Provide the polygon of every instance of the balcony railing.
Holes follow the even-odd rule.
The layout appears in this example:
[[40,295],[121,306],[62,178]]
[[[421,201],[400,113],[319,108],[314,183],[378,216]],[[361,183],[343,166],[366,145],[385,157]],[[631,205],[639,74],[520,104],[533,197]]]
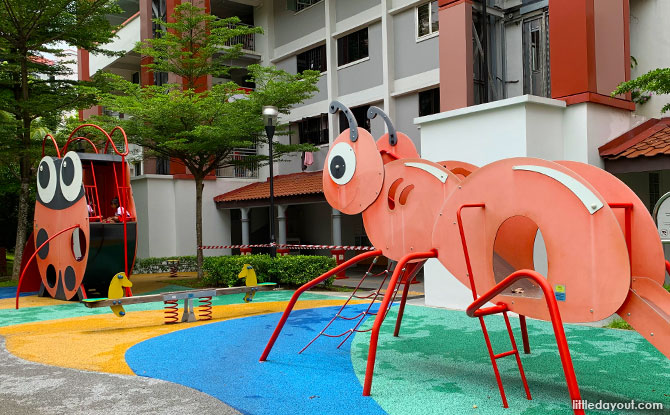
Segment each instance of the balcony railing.
[[[225,46],[233,46],[238,44],[242,44],[242,49],[250,51],[255,51],[255,34],[247,34],[234,37],[225,42]],[[246,24],[240,23],[236,25],[229,24],[229,28],[233,29],[240,26],[245,27],[253,27]]]
[[222,164],[217,168],[216,173],[217,177],[224,178],[258,178],[258,164],[254,161],[244,162],[249,158],[256,155],[256,148],[246,148],[242,149],[235,149],[231,158],[236,162],[232,163],[228,161]]

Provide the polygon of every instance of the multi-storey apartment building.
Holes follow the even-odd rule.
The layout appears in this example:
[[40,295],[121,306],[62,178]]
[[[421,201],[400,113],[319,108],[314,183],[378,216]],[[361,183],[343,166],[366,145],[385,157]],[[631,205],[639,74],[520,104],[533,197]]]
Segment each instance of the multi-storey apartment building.
[[[389,114],[397,129],[408,134],[424,157],[432,160],[459,159],[480,165],[504,157],[523,155],[584,161],[603,166],[598,148],[651,117],[658,117],[664,97],[653,97],[646,104],[636,107],[629,96],[609,97],[616,84],[656,67],[670,66],[667,41],[668,29],[661,17],[670,13],[670,4],[658,0],[262,0],[197,0],[209,12],[220,17],[237,16],[246,24],[264,27],[264,34],[238,39],[245,51],[238,64],[257,62],[294,73],[307,69],[320,70],[319,92],[282,120],[290,125],[290,136],[275,138],[283,142],[308,142],[320,147],[313,155],[275,164],[279,242],[366,244],[365,234],[360,217],[342,216],[328,208],[321,192],[319,175],[330,143],[345,126],[339,117],[327,114],[328,103],[335,98],[351,108],[357,118],[376,138],[385,132],[382,121],[365,119],[366,108],[374,104]],[[168,160],[147,159],[133,163],[133,188],[138,209],[140,257],[192,254],[196,248],[193,227],[193,186],[184,167]],[[238,169],[222,166],[205,186],[205,242],[213,244],[268,242],[268,169]],[[179,0],[121,0],[126,15],[116,18],[124,24],[111,48],[130,52],[136,41],[153,36],[152,17],[168,19]],[[141,67],[143,57],[131,52],[118,59],[90,55],[80,50],[80,77],[84,78],[99,70],[110,71],[142,84],[176,81],[171,74],[151,74]],[[656,178],[647,171],[620,171],[620,176],[647,197],[645,179],[663,187],[665,173]],[[247,87],[244,70],[231,73],[232,79]],[[240,149],[238,158],[250,151],[267,151],[260,147],[254,150]],[[631,69],[631,54],[639,64]]]

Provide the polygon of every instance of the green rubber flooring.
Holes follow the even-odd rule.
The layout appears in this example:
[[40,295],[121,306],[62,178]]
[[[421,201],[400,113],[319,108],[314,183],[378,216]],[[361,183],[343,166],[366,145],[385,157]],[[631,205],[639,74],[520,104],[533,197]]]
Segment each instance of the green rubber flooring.
[[[521,356],[533,400],[526,400],[514,356],[497,359],[510,408],[503,409],[493,371],[478,320],[466,316],[464,312],[413,306],[407,306],[399,338],[392,337],[397,307],[388,314],[381,331],[371,397],[389,414],[407,415],[416,414],[504,414],[564,414],[573,413],[551,324],[543,321],[528,320],[531,354]],[[590,410],[586,414],[670,414],[670,361],[636,332],[620,330],[566,325],[566,333],[582,398],[593,403],[600,401],[615,403],[663,403],[665,410]],[[510,350],[510,343],[502,316],[488,316],[486,321],[495,354]],[[363,384],[370,334],[366,333],[356,335],[351,348],[352,363],[359,380]],[[518,319],[511,318],[517,344],[522,347]],[[362,328],[370,328],[373,320],[369,318]]]

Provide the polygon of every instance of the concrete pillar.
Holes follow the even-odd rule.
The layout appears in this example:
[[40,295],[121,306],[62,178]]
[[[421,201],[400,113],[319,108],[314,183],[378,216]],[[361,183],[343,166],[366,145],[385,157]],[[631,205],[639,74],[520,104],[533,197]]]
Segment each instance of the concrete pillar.
[[277,205],[278,213],[277,219],[278,221],[278,244],[281,245],[286,244],[287,239],[286,234],[286,218],[285,213],[288,206],[286,205]]
[[332,244],[338,246],[342,245],[341,228],[341,212],[333,208],[332,211]]
[[[332,36],[336,26],[336,0],[325,0],[325,21],[326,43],[327,67],[327,98],[329,102],[339,97],[337,62],[337,39]],[[329,130],[329,143],[332,143],[339,134],[339,114],[328,114]]]
[[242,245],[248,245],[250,240],[249,233],[250,235],[249,228],[249,216],[250,208],[240,208],[241,213],[242,233]]
[[624,109],[634,110],[636,106],[630,100],[630,94],[614,97],[609,96],[619,83],[630,79],[629,0],[549,0],[549,25],[551,92],[552,98],[564,100],[568,105],[584,102],[592,102]]
[[472,3],[468,0],[439,0],[439,25],[440,29],[439,42],[440,86],[440,111],[446,111],[466,107],[474,104],[473,61]]

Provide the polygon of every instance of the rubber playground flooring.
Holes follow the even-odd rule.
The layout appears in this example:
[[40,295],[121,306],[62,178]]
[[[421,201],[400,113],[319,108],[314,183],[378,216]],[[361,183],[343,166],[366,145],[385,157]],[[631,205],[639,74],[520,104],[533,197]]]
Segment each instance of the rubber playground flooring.
[[[462,312],[408,305],[399,338],[392,337],[397,306],[391,310],[381,332],[371,398],[361,396],[370,333],[358,333],[337,349],[341,339],[321,337],[301,354],[297,354],[330,320],[344,300],[340,297],[306,293],[289,319],[267,362],[258,363],[259,357],[290,295],[291,291],[259,292],[252,304],[242,303],[240,294],[215,297],[214,321],[163,325],[162,303],[127,306],[127,315],[120,320],[107,309],[88,309],[77,303],[53,303],[16,310],[0,308],[0,334],[5,338],[7,350],[23,359],[56,366],[111,373],[130,374],[169,381],[204,392],[247,414],[571,414],[569,399],[550,323],[528,320],[532,354],[521,355],[533,400],[526,400],[513,356],[498,360],[510,408],[503,409],[478,321]],[[583,399],[593,402],[660,402],[670,409],[670,361],[635,332],[568,325],[566,331]],[[510,348],[502,318],[491,316],[485,319],[497,354]],[[327,333],[338,334],[351,328],[352,321],[336,320]],[[670,413],[667,408],[663,411],[586,411],[590,413],[649,414]],[[354,316],[368,307],[360,303],[346,307],[345,315]],[[167,283],[152,291],[184,289]],[[512,319],[516,337],[520,342],[517,319]],[[359,328],[370,328],[371,318]]]

